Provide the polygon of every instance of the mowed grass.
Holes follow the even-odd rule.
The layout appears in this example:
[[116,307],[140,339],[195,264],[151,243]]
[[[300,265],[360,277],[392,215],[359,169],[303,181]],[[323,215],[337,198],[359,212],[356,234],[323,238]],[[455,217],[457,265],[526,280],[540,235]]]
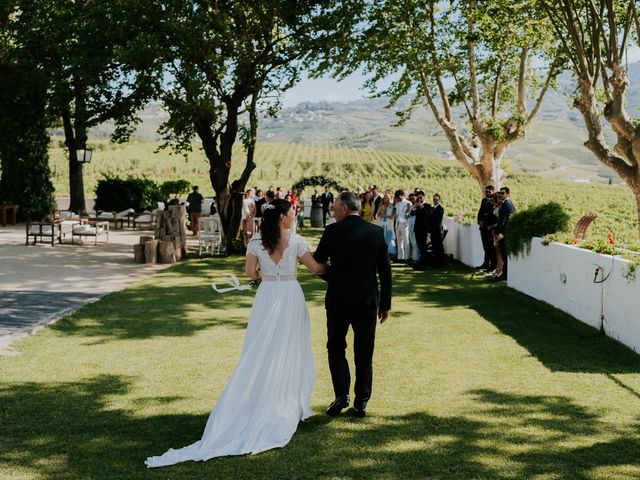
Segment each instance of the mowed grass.
[[143,459],[196,441],[239,356],[254,291],[215,294],[208,284],[226,274],[242,272],[243,258],[194,259],[149,277],[146,281],[87,306],[62,321],[17,345],[22,355],[0,358],[0,479],[342,479],[605,479],[640,478],[640,357],[553,308],[482,278],[458,264],[437,271],[415,272],[404,266],[394,266],[393,316],[377,330],[373,396],[365,420],[345,415],[332,420],[322,413],[333,396],[325,355],[324,283],[305,272],[300,277],[310,309],[318,377],[312,401],[316,416],[301,424],[289,446],[255,456],[229,457],[147,471]]

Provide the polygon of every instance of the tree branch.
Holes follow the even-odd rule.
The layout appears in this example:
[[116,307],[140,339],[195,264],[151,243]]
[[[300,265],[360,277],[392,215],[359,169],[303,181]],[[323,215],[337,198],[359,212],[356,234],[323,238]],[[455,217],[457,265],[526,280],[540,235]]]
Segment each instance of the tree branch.
[[533,120],[536,116],[542,103],[543,99],[547,92],[550,85],[558,70],[557,63],[554,61],[550,67],[543,87],[540,92],[536,100],[534,107],[531,111],[526,120],[525,127],[529,125]]
[[526,65],[529,47],[526,46],[522,48],[520,55],[519,74],[518,78],[517,101],[517,109],[519,113],[523,113],[526,111],[525,104],[525,87]]
[[477,120],[479,113],[480,106],[476,67],[475,50],[475,44],[473,39],[475,24],[475,18],[474,18],[476,6],[476,0],[469,0],[467,20],[468,34],[468,50],[470,79],[470,85],[472,100],[473,114],[472,121]]

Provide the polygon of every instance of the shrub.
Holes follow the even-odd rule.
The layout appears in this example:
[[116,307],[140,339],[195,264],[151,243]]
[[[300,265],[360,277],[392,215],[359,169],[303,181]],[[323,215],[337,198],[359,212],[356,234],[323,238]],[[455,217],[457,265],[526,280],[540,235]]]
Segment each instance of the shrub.
[[530,251],[531,243],[533,237],[543,237],[546,235],[567,230],[569,222],[570,216],[558,202],[550,202],[544,204],[533,206],[525,210],[515,213],[510,217],[507,229],[506,242],[508,251],[512,254],[517,256],[524,252],[528,253]]
[[191,185],[189,181],[182,179],[178,179],[176,180],[170,180],[163,182],[160,186],[160,191],[164,196],[166,198],[172,195],[178,197],[190,191]]
[[110,211],[120,211],[131,208],[137,211],[149,210],[156,209],[158,200],[163,202],[164,198],[157,183],[149,179],[128,177],[127,179],[122,179],[116,176],[112,177],[105,176],[104,179],[99,180],[95,191],[96,195],[95,210]]

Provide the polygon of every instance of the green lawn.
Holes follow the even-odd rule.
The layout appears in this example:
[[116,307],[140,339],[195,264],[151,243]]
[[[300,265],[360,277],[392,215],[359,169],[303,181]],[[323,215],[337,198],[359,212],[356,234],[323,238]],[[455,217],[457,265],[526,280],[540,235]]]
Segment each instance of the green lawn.
[[317,415],[302,425],[288,447],[254,456],[216,459],[203,463],[190,463],[148,471],[143,464],[145,458],[198,440],[209,413],[229,377],[240,352],[253,294],[250,290],[217,296],[208,285],[223,274],[242,272],[243,258],[195,259],[152,276],[144,282],[88,306],[19,345],[20,357],[0,357],[0,479],[381,479],[607,479],[640,477],[640,358],[564,314],[498,284],[487,282],[464,267],[453,266],[441,271],[414,272],[405,266],[394,267],[395,294],[392,318],[379,328],[375,356],[374,393],[365,420],[347,416],[331,419],[322,413],[332,396],[324,346],[323,283],[306,273],[300,276],[311,311],[318,375],[312,403]]

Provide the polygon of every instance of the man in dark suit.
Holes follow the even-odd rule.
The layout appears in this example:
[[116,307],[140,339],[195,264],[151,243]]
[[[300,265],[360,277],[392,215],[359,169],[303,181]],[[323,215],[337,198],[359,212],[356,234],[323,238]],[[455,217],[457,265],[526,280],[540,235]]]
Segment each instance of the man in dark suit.
[[494,188],[491,184],[485,187],[485,196],[482,200],[477,216],[477,220],[481,237],[484,253],[484,259],[482,265],[479,266],[478,269],[490,271],[494,269],[496,265],[496,251],[493,242],[493,233],[489,228],[494,222],[493,205],[491,199],[494,192]]
[[380,204],[383,197],[382,196],[378,191],[376,185],[372,185],[369,190],[370,190],[371,195],[371,199],[373,203],[374,207],[373,218],[377,220],[377,215],[379,207]]
[[437,193],[433,195],[433,205],[431,209],[431,213],[428,220],[429,230],[434,260],[434,266],[443,266],[445,259],[443,243],[443,224],[444,210],[440,202],[441,198],[439,194]]
[[498,244],[503,261],[503,266],[501,275],[495,278],[500,281],[507,281],[507,269],[508,253],[505,238],[507,234],[507,228],[509,219],[516,209],[510,198],[510,189],[507,187],[502,187],[499,192],[501,203],[498,216],[498,222],[495,228],[495,233],[498,240]]
[[429,219],[431,212],[431,205],[424,202],[425,198],[425,195],[423,191],[418,191],[416,194],[416,201],[410,213],[410,215],[415,217],[414,232],[420,256],[420,260],[412,266],[417,270],[421,270],[426,268],[428,260],[427,253],[427,242],[429,227]]
[[[355,384],[354,414],[359,417],[365,417],[366,406],[372,392],[372,362],[377,316],[382,324],[388,317],[391,306],[391,271],[390,262],[382,228],[359,217],[360,199],[353,192],[341,192],[334,203],[334,216],[337,222],[326,227],[314,256],[317,261],[323,263],[331,262],[326,278],[328,285],[325,301],[328,337],[327,347],[329,364],[336,399],[328,406],[327,415],[336,416],[349,405],[350,373],[346,355],[346,337],[350,324],[354,332]],[[380,293],[378,293],[378,278],[380,282]]]
[[334,196],[330,191],[328,186],[326,186],[324,191],[320,197],[320,201],[322,205],[323,217],[323,226],[326,226],[326,219],[329,213],[331,205],[334,203]]

